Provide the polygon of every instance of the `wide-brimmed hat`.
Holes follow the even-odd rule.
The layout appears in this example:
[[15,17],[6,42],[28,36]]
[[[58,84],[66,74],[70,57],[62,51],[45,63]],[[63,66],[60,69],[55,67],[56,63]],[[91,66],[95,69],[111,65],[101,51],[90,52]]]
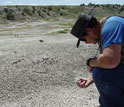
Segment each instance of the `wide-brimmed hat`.
[[79,39],[77,43],[77,49],[79,47],[81,39],[80,38],[82,36],[83,36],[85,31],[87,27],[95,12],[96,8],[92,9],[89,13],[90,14],[86,14],[82,13],[79,15],[77,20],[72,28],[71,33],[73,35],[78,38],[79,38]]

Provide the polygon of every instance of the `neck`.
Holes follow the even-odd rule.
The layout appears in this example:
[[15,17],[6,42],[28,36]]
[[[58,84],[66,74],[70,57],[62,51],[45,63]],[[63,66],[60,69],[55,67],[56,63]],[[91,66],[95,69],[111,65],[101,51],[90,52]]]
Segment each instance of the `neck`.
[[98,22],[97,26],[94,28],[93,27],[93,32],[94,32],[92,36],[91,34],[91,37],[94,41],[94,43],[99,43],[100,42],[101,34],[101,24]]
[[101,36],[101,23],[99,21],[96,27],[96,34],[97,40],[100,40]]

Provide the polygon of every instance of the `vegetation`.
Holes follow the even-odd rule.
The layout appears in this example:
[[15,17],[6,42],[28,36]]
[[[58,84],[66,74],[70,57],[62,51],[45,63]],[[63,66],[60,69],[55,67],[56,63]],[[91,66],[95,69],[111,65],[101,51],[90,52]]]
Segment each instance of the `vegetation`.
[[124,5],[120,5],[116,4],[112,5],[112,4],[101,5],[89,3],[88,5],[82,4],[81,4],[78,6],[0,6],[0,17],[1,21],[0,22],[13,21],[30,20],[45,19],[61,17],[73,18],[71,19],[77,18],[77,16],[81,13],[87,13],[91,10],[89,9],[96,8],[97,10],[95,16],[100,19],[106,17],[114,15],[123,16],[124,16]]
[[68,29],[65,29],[63,30],[58,31],[55,33],[60,34],[64,34],[69,32],[69,30]]

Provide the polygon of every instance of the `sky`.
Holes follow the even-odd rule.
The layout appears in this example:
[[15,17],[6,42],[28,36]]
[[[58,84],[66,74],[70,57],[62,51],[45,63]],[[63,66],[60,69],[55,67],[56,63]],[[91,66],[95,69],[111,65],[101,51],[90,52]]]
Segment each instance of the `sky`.
[[84,3],[85,4],[91,3],[100,4],[119,4],[123,5],[124,4],[124,0],[0,0],[0,5],[79,5]]

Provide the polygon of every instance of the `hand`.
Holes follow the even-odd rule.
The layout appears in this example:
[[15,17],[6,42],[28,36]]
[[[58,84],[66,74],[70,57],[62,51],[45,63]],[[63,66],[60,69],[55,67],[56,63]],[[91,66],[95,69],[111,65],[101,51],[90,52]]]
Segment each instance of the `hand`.
[[94,67],[87,66],[87,71],[91,73],[92,73],[92,71]]
[[92,85],[93,81],[92,77],[91,77],[87,79],[83,79],[81,78],[77,81],[77,85],[81,88],[87,88],[91,83]]

